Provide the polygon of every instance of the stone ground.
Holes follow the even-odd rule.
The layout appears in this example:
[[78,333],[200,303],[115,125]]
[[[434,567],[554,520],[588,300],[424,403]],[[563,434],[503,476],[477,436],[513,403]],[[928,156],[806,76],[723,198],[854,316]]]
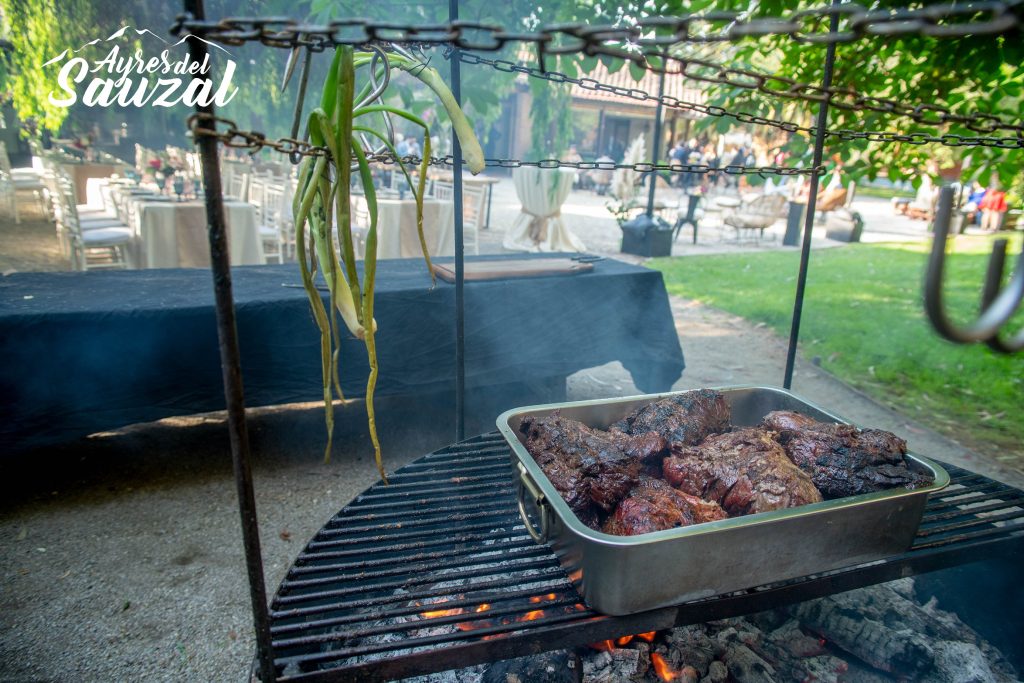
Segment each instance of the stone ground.
[[[134,426],[61,447],[8,458],[0,494],[0,681],[223,681],[244,679],[253,652],[250,610],[232,472],[223,415],[210,414]],[[322,460],[322,414],[315,404],[251,410],[254,477],[268,590],[271,594],[300,549],[331,515],[377,479],[367,445],[358,439],[326,465]],[[746,384],[781,385],[786,342],[766,329],[691,301],[672,299],[672,310],[689,367],[675,388]],[[982,457],[859,394],[801,358],[792,385],[797,393],[856,422],[895,431],[909,439],[911,449],[1024,487],[1024,473]],[[396,415],[384,401],[379,407],[389,470],[451,441],[451,425],[438,423],[432,415]],[[0,222],[4,245],[0,271],[63,267],[51,227],[36,220],[18,228]],[[603,211],[601,199],[574,192],[563,214],[593,253],[616,254],[618,230]],[[569,379],[570,399],[637,394],[624,368],[615,363],[577,373]],[[906,239],[925,239],[924,224],[893,221],[884,202],[864,202],[856,207],[869,217],[867,240],[899,233]],[[503,227],[511,224],[518,207],[507,181],[498,186],[492,210],[492,229],[481,233],[482,251],[495,251]],[[781,248],[778,241],[738,246],[718,239],[715,229],[707,229],[696,247],[680,242],[677,253],[710,253],[716,250]],[[355,431],[363,418],[358,405],[343,411],[342,422]]]

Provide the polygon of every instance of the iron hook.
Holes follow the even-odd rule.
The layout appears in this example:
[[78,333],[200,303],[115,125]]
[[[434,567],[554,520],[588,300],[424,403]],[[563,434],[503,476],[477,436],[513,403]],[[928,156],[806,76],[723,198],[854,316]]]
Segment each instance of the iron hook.
[[[953,201],[953,188],[948,186],[941,189],[934,224],[935,236],[925,275],[924,298],[925,311],[933,326],[940,335],[956,343],[988,342],[996,338],[1001,328],[1014,314],[1024,296],[1024,251],[1019,255],[1017,266],[1007,286],[1000,291],[999,282],[1005,260],[1005,244],[995,246],[990,261],[982,299],[982,309],[978,318],[966,327],[960,327],[951,322],[945,311],[942,294],[946,247]],[[997,340],[993,348],[1004,346],[1011,349],[1015,345],[1024,341],[1024,333],[1006,344]]]

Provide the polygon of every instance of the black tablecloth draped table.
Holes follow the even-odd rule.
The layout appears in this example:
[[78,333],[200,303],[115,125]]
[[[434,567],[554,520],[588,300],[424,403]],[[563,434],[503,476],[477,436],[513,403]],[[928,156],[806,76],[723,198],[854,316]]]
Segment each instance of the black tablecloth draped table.
[[[59,442],[134,423],[224,408],[210,271],[177,269],[138,272],[18,273],[0,279],[0,449],[19,449]],[[593,272],[578,275],[474,282],[465,285],[466,381],[468,389],[564,377],[579,370],[618,360],[629,370],[638,388],[645,392],[666,391],[681,374],[684,362],[661,273],[610,259],[597,263]],[[295,264],[235,268],[233,274],[246,403],[253,407],[316,400],[322,397],[319,337]],[[455,373],[454,285],[439,281],[433,289],[421,259],[381,261],[378,265],[376,311],[378,325],[379,395],[406,395],[453,390]],[[340,362],[341,383],[347,395],[363,396],[368,368],[364,345],[347,335]]]

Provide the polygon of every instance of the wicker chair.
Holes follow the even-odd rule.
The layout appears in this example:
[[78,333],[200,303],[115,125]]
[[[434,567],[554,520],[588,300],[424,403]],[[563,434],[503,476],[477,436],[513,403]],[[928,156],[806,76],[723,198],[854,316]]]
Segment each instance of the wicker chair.
[[738,207],[735,212],[723,218],[723,223],[736,228],[738,241],[743,231],[756,231],[755,239],[760,240],[763,236],[765,229],[771,226],[782,216],[786,206],[786,198],[782,195],[776,194],[758,195],[751,201],[745,202]]

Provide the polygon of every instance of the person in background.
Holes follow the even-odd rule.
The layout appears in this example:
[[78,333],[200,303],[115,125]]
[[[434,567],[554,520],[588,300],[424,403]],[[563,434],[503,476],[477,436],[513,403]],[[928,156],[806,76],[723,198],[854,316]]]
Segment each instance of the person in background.
[[[728,162],[727,166],[741,167],[745,165],[747,154],[743,147],[741,146],[736,148],[735,152]],[[726,174],[725,186],[728,188],[737,188],[739,184],[739,176],[735,174]]]
[[968,217],[969,222],[976,225],[980,225],[982,214],[980,205],[986,194],[986,189],[979,182],[974,181],[971,187],[971,191],[968,195],[967,200],[964,206],[964,210]]
[[417,138],[413,136],[411,136],[407,138],[408,144],[408,154],[415,157],[419,157],[422,153],[420,145]]
[[[688,164],[689,150],[683,138],[679,138],[670,156],[671,163],[675,164],[684,165]],[[676,177],[676,183],[677,187],[684,188],[686,187],[688,173],[678,173]]]
[[982,215],[981,224],[982,230],[991,231],[996,231],[1001,228],[1004,216],[1008,209],[1005,192],[1001,190],[998,182],[994,178],[978,205]]
[[[691,139],[688,143],[687,148],[689,151],[686,162],[688,165],[695,166],[700,165],[704,163],[704,158],[701,147],[696,139]],[[694,173],[689,173],[685,176],[687,181],[685,187],[687,190],[691,187],[699,184],[701,180],[701,175]]]
[[[715,146],[711,144],[706,144],[703,150],[704,163],[712,169],[718,169],[720,165],[720,161]],[[716,187],[718,183],[718,171],[712,170],[705,176],[705,190]]]

